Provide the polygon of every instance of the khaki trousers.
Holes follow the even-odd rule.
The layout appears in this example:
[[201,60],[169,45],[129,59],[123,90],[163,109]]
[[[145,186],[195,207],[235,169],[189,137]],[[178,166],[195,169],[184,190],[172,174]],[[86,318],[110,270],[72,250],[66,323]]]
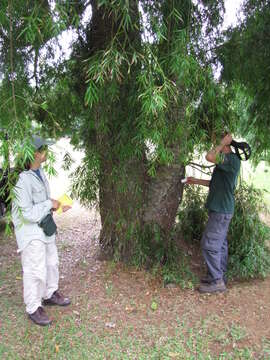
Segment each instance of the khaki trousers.
[[51,297],[54,292],[58,289],[59,275],[58,267],[59,265],[58,254],[55,242],[45,243],[39,240],[32,240],[21,253],[21,257],[23,272],[24,301],[26,306],[26,312],[29,314],[33,314],[42,303],[42,299],[47,299]]

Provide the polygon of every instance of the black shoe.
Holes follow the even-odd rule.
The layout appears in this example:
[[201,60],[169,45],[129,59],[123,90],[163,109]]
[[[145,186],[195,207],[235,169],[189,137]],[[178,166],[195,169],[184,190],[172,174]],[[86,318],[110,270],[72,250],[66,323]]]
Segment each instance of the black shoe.
[[210,283],[201,284],[198,290],[201,293],[208,293],[223,292],[227,290],[226,286],[223,280],[218,280],[209,284]]
[[[212,279],[209,275],[205,275],[207,276],[201,278],[200,281],[200,283],[205,284],[210,284],[214,281]],[[226,275],[225,277],[224,275],[223,280],[225,284],[226,286],[228,281]]]
[[66,298],[57,291],[59,290],[56,290],[53,294],[50,299],[44,299],[43,302],[44,305],[51,305],[66,306],[70,304],[71,302],[69,298]]
[[30,314],[29,313],[29,318],[36,324],[42,326],[46,326],[51,324],[52,322],[53,321],[49,319],[45,311],[42,307],[38,307],[38,308],[34,313]]
[[200,283],[205,284],[210,284],[212,281],[211,277],[208,275],[205,276],[200,279]]

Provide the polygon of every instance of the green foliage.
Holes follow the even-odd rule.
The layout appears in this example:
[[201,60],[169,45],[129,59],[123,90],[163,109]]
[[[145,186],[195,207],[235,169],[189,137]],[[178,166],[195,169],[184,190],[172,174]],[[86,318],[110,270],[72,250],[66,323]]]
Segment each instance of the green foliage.
[[174,248],[174,251],[170,253],[168,258],[165,264],[161,268],[161,273],[163,280],[165,286],[169,284],[175,284],[179,285],[184,289],[193,289],[198,281],[198,280],[192,271],[190,270],[189,263],[187,256],[177,248]]
[[62,166],[63,170],[67,171],[70,170],[71,167],[74,162],[74,160],[71,156],[71,155],[67,150],[66,153],[64,155],[63,160],[63,164]]
[[[229,259],[228,270],[229,276],[244,279],[259,277],[263,277],[269,272],[270,266],[270,255],[269,251],[270,229],[260,220],[260,215],[265,209],[262,199],[262,192],[242,182],[238,187],[235,194],[235,212],[229,228],[228,236],[229,250]],[[199,241],[205,226],[207,218],[207,211],[204,206],[205,205],[206,193],[195,187],[191,187],[186,188],[184,201],[180,208],[178,217],[179,219],[179,227],[181,235],[187,242]]]
[[93,204],[97,202],[98,190],[98,180],[96,175],[98,172],[98,165],[99,167],[98,159],[92,154],[88,154],[84,159],[81,165],[79,165],[71,175],[73,180],[72,189],[72,197],[76,198],[80,198],[82,204],[88,207]]
[[252,278],[260,276],[264,276],[269,272],[270,266],[269,241],[270,239],[270,229],[261,220],[259,215],[266,210],[262,200],[262,192],[253,188],[253,187],[245,184],[241,184],[236,192],[235,203],[235,213],[230,225],[229,236],[229,274],[234,277],[248,278]]
[[44,168],[47,173],[48,173],[49,177],[53,177],[58,175],[56,169],[55,171],[54,165],[56,160],[54,152],[50,149],[47,153],[47,159],[44,165]]
[[165,262],[168,254],[168,249],[171,244],[170,240],[165,239],[161,229],[155,224],[145,226],[142,230],[138,229],[135,233],[135,238],[137,241],[136,248],[136,252],[132,260],[134,265],[138,267],[144,266],[149,267]]
[[247,137],[254,151],[255,156],[254,160],[257,162],[261,159],[270,161],[269,144],[269,138],[266,132],[260,130],[267,129],[270,125],[269,118],[270,74],[268,70],[270,65],[270,47],[269,36],[270,32],[269,25],[270,21],[269,0],[245,0],[242,8],[244,15],[244,19],[237,27],[230,29],[225,33],[224,44],[218,48],[217,54],[223,66],[222,77],[224,81],[233,85],[233,88],[240,88],[240,97],[237,90],[236,95],[235,103],[241,106],[241,102],[245,102],[245,106],[240,112],[240,119],[238,128],[241,135]]
[[[121,247],[120,233],[124,244],[132,218],[138,217],[135,223],[143,224],[144,201],[147,197],[150,188],[163,169],[184,166],[196,153],[200,153],[211,146],[213,135],[218,134],[226,127],[235,130],[244,108],[235,106],[232,94],[226,87],[215,81],[211,64],[214,60],[212,48],[217,44],[224,7],[224,1],[187,0],[171,1],[100,0],[96,1],[79,0],[35,1],[29,0],[25,2],[3,0],[0,5],[0,67],[1,72],[0,89],[0,125],[8,135],[7,145],[2,145],[1,154],[9,152],[24,159],[30,155],[27,140],[33,130],[42,130],[53,137],[69,136],[74,147],[85,151],[85,161],[74,173],[73,193],[84,205],[110,197],[101,213],[111,219],[102,219],[103,224],[109,223],[116,233],[110,238],[118,239],[114,243],[119,251]],[[149,248],[152,235],[156,252],[155,259],[162,259],[167,247],[151,233],[142,235],[148,240],[140,248],[148,259],[152,253]],[[62,50],[59,36],[65,30],[73,30],[72,53],[67,57]],[[265,137],[259,152],[266,148],[265,124],[256,118],[253,133],[254,139]],[[91,6],[91,19],[85,17]],[[240,125],[239,134],[244,130]]]
[[190,269],[188,259],[184,253],[176,245],[173,235],[169,237],[165,237],[161,229],[155,225],[153,226],[148,226],[144,227],[143,232],[137,232],[136,237],[137,241],[135,255],[132,260],[132,264],[139,268],[144,267],[151,268],[154,275],[160,275],[162,278],[165,286],[171,283],[179,285],[183,288],[193,289],[196,282],[196,278]]
[[184,197],[178,212],[177,220],[178,220],[177,228],[180,229],[181,236],[183,236],[185,241],[190,242],[194,241],[199,242],[207,220],[207,212],[205,208],[206,197],[207,195],[206,191],[202,187],[194,186],[189,186],[185,188]]
[[[187,0],[172,3],[145,1],[141,2],[144,15],[137,7],[136,1],[103,1],[95,3],[92,10],[98,17],[101,12],[103,23],[106,17],[110,18],[112,31],[101,33],[99,38],[95,39],[91,27],[96,19],[91,19],[87,28],[81,19],[89,4],[84,1],[56,1],[54,5],[46,1],[38,3],[28,1],[23,5],[15,0],[9,8],[7,0],[1,4],[0,15],[6,20],[2,22],[2,33],[8,33],[11,25],[12,29],[11,37],[0,37],[3,50],[0,62],[5,75],[0,87],[3,103],[0,120],[9,129],[8,123],[15,122],[15,128],[25,135],[21,120],[28,116],[30,121],[37,121],[54,136],[69,135],[75,146],[90,149],[98,157],[98,151],[96,144],[97,137],[105,133],[113,140],[110,145],[111,151],[126,161],[136,155],[140,160],[145,157],[145,142],[149,141],[155,146],[155,154],[147,166],[149,173],[154,176],[159,165],[170,165],[175,159],[170,147],[175,141],[182,141],[185,151],[181,152],[181,162],[194,152],[194,144],[209,143],[211,131],[222,116],[217,117],[215,111],[207,115],[207,122],[212,123],[204,132],[204,137],[201,132],[201,112],[184,110],[199,99],[207,87],[215,87],[210,68],[205,69],[200,65],[204,61],[202,49],[202,36],[197,28],[209,27],[209,31],[221,21],[222,1],[218,6],[212,2],[203,2],[195,6],[191,1]],[[58,62],[54,59],[58,35],[64,30],[75,27],[80,35],[80,40],[74,42],[71,58],[67,61],[62,56]],[[12,64],[15,75],[13,81],[15,92],[11,92],[8,76]],[[10,133],[9,137],[11,142],[16,138],[16,134]],[[17,48],[16,57],[8,51]],[[140,35],[144,32],[150,35],[147,39]],[[183,134],[193,134],[183,139]],[[96,166],[88,170],[96,172]],[[45,55],[42,59],[41,48]],[[175,110],[182,107],[181,111]]]

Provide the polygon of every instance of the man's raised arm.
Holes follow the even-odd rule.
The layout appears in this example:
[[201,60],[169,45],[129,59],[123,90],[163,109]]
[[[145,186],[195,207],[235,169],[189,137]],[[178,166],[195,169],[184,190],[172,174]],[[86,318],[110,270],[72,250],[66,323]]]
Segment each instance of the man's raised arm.
[[206,155],[206,160],[212,163],[215,163],[215,165],[218,161],[218,156],[227,145],[229,147],[232,141],[232,137],[231,134],[226,134],[222,139],[220,143],[220,145],[218,145],[209,151]]

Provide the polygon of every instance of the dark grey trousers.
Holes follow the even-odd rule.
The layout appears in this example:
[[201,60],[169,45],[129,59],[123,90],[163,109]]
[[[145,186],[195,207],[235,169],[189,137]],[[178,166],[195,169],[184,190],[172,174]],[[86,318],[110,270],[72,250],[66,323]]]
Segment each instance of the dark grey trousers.
[[202,237],[201,242],[202,253],[207,266],[208,276],[210,277],[210,281],[214,281],[222,279],[226,277],[228,254],[228,249],[227,234],[230,222],[232,218],[233,214],[226,214],[218,213],[210,211],[208,221]]

